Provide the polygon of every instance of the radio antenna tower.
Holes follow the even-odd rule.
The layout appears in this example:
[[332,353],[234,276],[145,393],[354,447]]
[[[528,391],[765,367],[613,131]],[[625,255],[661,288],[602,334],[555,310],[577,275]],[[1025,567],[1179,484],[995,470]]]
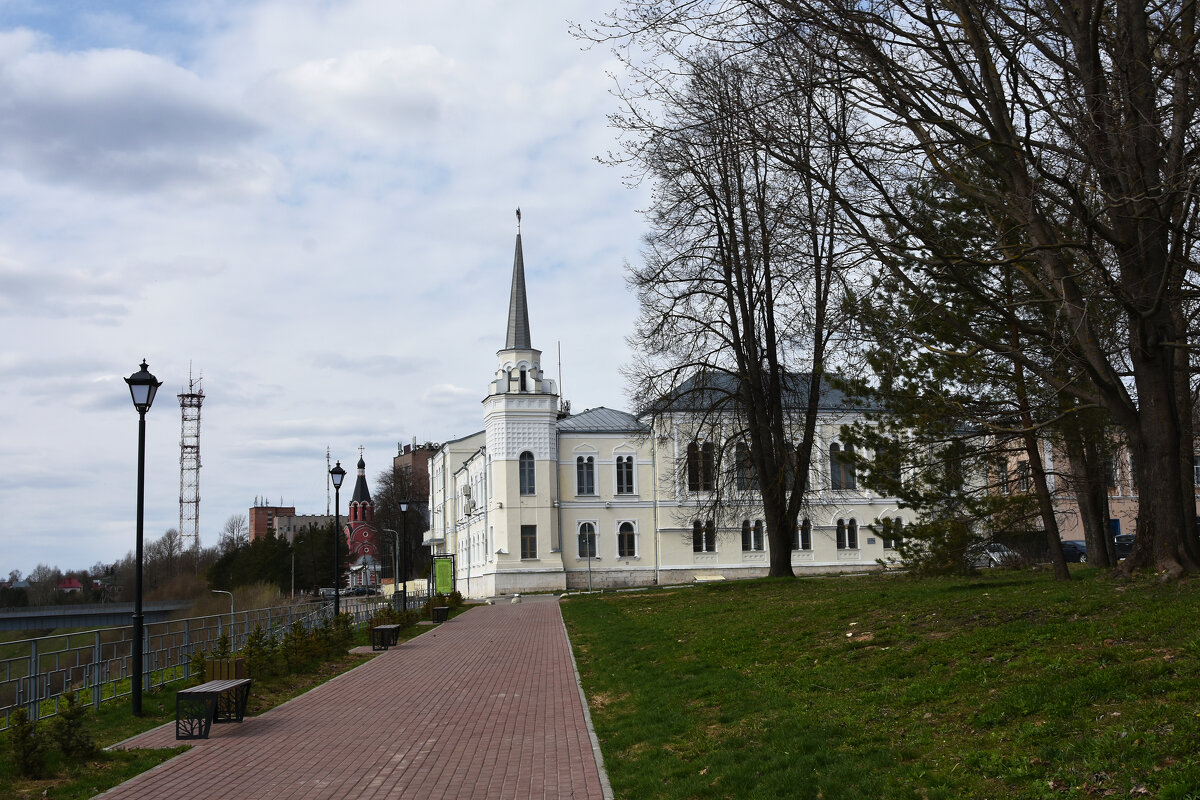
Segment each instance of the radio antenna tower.
[[201,385],[202,378],[193,378],[189,364],[189,382],[187,391],[178,395],[181,408],[180,473],[180,494],[179,529],[181,537],[181,546],[185,551],[189,546],[194,552],[199,550],[199,532],[198,528],[199,508],[200,432],[201,408],[204,397]]

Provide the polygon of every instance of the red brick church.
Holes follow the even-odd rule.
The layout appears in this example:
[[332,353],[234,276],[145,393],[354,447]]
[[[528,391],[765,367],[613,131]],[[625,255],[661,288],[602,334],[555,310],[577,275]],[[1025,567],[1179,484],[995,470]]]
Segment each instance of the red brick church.
[[343,531],[349,548],[349,588],[368,587],[379,588],[381,548],[379,534],[374,522],[374,510],[365,474],[365,462],[361,454],[357,466],[357,479],[348,509],[348,519]]

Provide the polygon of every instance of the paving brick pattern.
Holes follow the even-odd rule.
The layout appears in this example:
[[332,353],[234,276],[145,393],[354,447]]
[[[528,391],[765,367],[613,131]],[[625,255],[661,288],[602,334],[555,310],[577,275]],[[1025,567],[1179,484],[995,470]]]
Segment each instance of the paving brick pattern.
[[[271,711],[238,724],[216,725],[209,740],[196,742],[191,750],[101,795],[104,800],[271,798],[275,800],[330,798],[361,800],[408,797],[468,799],[582,798],[602,800],[606,794],[589,733],[567,638],[556,598],[535,596],[513,605],[503,598],[497,605],[476,608]],[[175,747],[173,722],[128,741],[126,747]]]

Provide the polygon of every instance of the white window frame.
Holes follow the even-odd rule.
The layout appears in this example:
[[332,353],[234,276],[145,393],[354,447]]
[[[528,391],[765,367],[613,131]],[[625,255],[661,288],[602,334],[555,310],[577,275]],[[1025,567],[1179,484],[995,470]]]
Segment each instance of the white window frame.
[[[577,536],[577,547],[576,551],[577,559],[582,561],[591,560],[597,560],[599,557],[598,542],[598,522],[595,520],[577,520],[576,526]],[[585,535],[591,536],[590,556],[583,554],[584,547],[583,546]],[[584,533],[584,526],[589,526],[591,529],[590,534]]]
[[[638,495],[638,464],[636,455],[632,453],[617,452],[614,454],[613,491],[615,497],[629,497]],[[630,472],[630,491],[626,492],[621,491],[620,475],[622,460],[627,460]]]
[[[616,557],[620,559],[640,558],[640,536],[637,521],[635,520],[625,519],[627,520],[618,520],[616,524]],[[633,555],[621,555],[620,551],[621,547],[621,530],[622,526],[627,524],[632,527]]]
[[[581,496],[592,497],[597,496],[596,485],[596,463],[597,461],[595,453],[584,453],[576,456],[575,463],[575,470],[576,496]],[[591,491],[584,492],[581,485],[581,477],[584,472],[590,473]]]

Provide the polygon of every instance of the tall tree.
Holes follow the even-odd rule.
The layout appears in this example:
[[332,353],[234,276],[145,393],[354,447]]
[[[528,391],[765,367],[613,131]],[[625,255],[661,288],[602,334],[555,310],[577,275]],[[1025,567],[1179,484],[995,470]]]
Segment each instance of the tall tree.
[[[852,257],[839,242],[839,215],[822,184],[835,181],[840,168],[837,124],[846,124],[845,110],[837,107],[838,95],[824,92],[816,82],[777,93],[754,59],[732,57],[711,47],[671,52],[676,66],[642,74],[636,89],[625,93],[626,111],[613,119],[623,136],[626,160],[655,186],[643,262],[629,271],[642,310],[632,341],[639,355],[629,371],[639,397],[657,398],[645,407],[662,418],[681,405],[689,409],[699,435],[720,451],[703,459],[728,466],[697,487],[696,500],[719,517],[735,516],[743,507],[762,505],[769,545],[771,576],[791,576],[791,541],[807,492],[818,410],[831,342],[838,331],[842,274]],[[773,125],[786,126],[816,178],[785,168],[767,152],[751,120],[752,109],[769,107]]]
[[[854,197],[832,188],[885,269],[936,305],[942,287],[917,285],[890,252],[880,222],[912,230],[906,192],[913,181],[934,173],[1014,229],[1012,254],[1033,266],[1020,276],[1051,326],[1029,323],[1027,306],[1007,307],[996,293],[979,297],[1021,330],[1023,341],[1040,336],[1048,349],[1058,342],[1059,357],[1047,362],[973,328],[971,320],[947,315],[975,345],[1019,365],[1027,377],[1106,411],[1129,443],[1141,493],[1155,500],[1139,504],[1137,545],[1123,569],[1152,565],[1171,577],[1200,566],[1193,494],[1184,473],[1192,443],[1188,394],[1193,337],[1186,322],[1196,305],[1185,290],[1195,260],[1200,92],[1196,91],[1197,13],[1193,0],[1149,4],[1132,0],[995,0],[937,3],[898,1],[855,3],[838,0],[700,0],[669,6],[647,0],[627,0],[605,29],[611,36],[637,40],[720,39],[726,47],[758,52],[780,37],[795,38],[798,50],[839,62],[839,83],[869,125],[856,129]],[[1111,319],[1120,320],[1115,339],[1104,335]],[[865,202],[862,187],[870,187],[875,199]]]

